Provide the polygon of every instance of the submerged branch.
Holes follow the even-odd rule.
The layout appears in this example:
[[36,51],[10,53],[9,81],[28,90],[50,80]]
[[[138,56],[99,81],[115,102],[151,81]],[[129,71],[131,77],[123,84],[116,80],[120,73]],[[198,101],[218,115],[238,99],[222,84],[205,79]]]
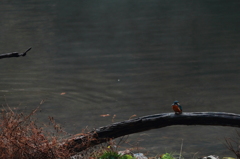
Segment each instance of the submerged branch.
[[66,143],[64,145],[76,152],[79,152],[88,148],[104,142],[106,142],[112,139],[131,134],[149,130],[154,129],[175,125],[204,125],[219,126],[223,126],[240,127],[240,116],[239,114],[220,112],[188,112],[178,115],[171,113],[165,113],[146,116],[141,117],[133,119],[115,123],[99,128],[94,131],[90,132],[85,135],[80,136],[70,140]]
[[3,58],[17,57],[21,56],[25,56],[27,52],[31,50],[31,47],[29,48],[24,52],[22,53],[14,52],[10,53],[0,54],[0,59]]

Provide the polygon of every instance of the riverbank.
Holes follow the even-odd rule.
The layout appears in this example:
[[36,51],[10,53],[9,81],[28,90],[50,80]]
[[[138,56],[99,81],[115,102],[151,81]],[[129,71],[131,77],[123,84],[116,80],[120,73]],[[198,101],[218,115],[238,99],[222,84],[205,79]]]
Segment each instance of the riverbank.
[[[114,155],[120,159],[175,159],[179,158],[184,159],[184,156],[182,156],[183,142],[180,146],[180,153],[172,153],[160,152],[159,155],[154,156],[150,157],[152,155],[141,153],[141,150],[137,150],[133,151],[131,148],[120,151],[121,143],[126,142],[127,139],[121,138],[118,142],[111,140],[106,143],[97,146],[91,147],[77,154],[66,145],[71,137],[68,133],[63,130],[60,125],[56,123],[53,117],[49,117],[49,124],[40,124],[34,116],[39,110],[39,107],[38,107],[28,114],[14,112],[14,110],[7,106],[5,108],[4,105],[1,111],[0,126],[0,154],[1,154],[0,158],[19,158],[23,159],[28,158],[62,158],[83,159],[87,158],[92,159],[103,159],[110,155]],[[232,145],[234,140],[229,139],[225,139],[229,149],[234,152],[237,153],[237,152]],[[199,156],[195,155],[191,159],[199,159]],[[226,159],[234,159],[232,158],[223,158]],[[216,158],[210,158],[213,159],[218,159]],[[92,138],[88,140],[93,140]]]

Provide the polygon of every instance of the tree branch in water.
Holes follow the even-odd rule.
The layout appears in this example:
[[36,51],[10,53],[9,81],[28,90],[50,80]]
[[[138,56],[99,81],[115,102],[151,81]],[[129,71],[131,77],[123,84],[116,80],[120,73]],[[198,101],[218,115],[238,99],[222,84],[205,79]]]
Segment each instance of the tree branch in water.
[[21,56],[25,56],[27,52],[31,50],[31,47],[29,48],[24,52],[22,53],[14,52],[10,53],[0,54],[0,59],[4,58],[17,57]]
[[76,152],[79,152],[88,148],[104,142],[106,142],[112,139],[131,134],[149,130],[154,129],[161,128],[174,125],[200,125],[221,126],[240,127],[240,116],[239,114],[220,112],[186,112],[177,116],[175,113],[166,113],[150,115],[115,123],[102,127],[81,136],[81,135],[70,140],[66,143],[64,145]]

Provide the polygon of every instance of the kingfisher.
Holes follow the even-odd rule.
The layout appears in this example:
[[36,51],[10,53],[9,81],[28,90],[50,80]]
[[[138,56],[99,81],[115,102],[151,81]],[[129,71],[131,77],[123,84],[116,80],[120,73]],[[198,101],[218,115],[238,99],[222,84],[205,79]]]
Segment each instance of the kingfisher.
[[174,101],[173,105],[172,103],[172,108],[175,112],[175,114],[182,114],[182,107],[178,101]]

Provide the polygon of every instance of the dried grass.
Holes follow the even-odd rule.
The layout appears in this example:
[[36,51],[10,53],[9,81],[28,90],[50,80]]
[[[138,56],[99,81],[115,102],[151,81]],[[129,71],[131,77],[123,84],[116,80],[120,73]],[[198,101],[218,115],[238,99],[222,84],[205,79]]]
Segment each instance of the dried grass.
[[[0,124],[0,158],[17,159],[21,158],[22,159],[27,159],[46,158],[50,159],[61,158],[68,158],[72,155],[69,150],[61,145],[63,141],[57,134],[51,135],[45,131],[43,127],[39,127],[36,123],[36,120],[32,117],[39,109],[37,108],[27,115],[25,115],[22,113],[16,113],[8,107],[6,110],[6,108],[1,111]],[[50,122],[52,123],[54,130],[58,133],[62,133],[61,129],[55,122],[53,118],[50,118]]]
[[225,146],[236,155],[237,159],[240,159],[240,131],[237,131],[236,129],[237,137],[233,139],[234,138],[225,138]]

